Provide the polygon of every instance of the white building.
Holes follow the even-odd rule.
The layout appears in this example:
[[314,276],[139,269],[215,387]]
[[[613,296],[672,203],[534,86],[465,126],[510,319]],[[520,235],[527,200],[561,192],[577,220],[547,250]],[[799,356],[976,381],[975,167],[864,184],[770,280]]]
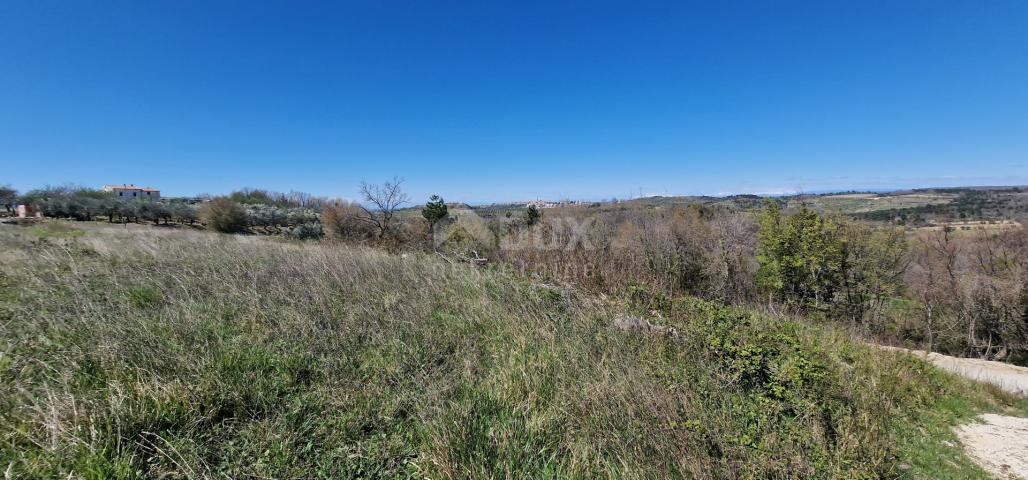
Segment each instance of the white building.
[[141,187],[130,184],[124,184],[122,185],[106,185],[101,189],[106,192],[114,192],[119,198],[134,199],[160,199],[160,190],[147,187]]
[[525,206],[526,208],[534,206],[538,209],[549,208],[554,208],[560,205],[556,204],[558,203],[549,202],[541,200],[537,200],[526,203]]

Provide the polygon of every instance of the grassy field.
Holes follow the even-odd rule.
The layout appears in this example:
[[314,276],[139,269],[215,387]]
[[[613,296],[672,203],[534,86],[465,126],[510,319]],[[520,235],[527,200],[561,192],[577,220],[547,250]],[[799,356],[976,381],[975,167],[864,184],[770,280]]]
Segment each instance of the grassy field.
[[[189,231],[55,222],[31,228],[0,226],[0,465],[12,478],[601,478],[974,478],[984,476],[955,447],[949,426],[982,410],[1025,409],[1000,393],[950,377],[911,357],[867,347],[831,327],[685,298],[653,304],[642,291],[630,300],[602,299],[539,285],[504,272],[450,264],[427,254],[392,255],[378,250]],[[645,314],[659,308],[659,322],[680,329],[679,339],[616,330],[611,319],[627,313]]]

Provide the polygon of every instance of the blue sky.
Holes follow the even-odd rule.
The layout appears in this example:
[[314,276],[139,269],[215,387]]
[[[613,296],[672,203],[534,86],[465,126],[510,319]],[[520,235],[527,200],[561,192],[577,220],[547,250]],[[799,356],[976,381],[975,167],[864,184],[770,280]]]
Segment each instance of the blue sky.
[[710,194],[1028,183],[1028,1],[596,2],[262,2],[6,1],[0,5],[0,181],[24,190],[45,184],[135,183],[155,186],[172,195],[227,192],[244,186],[352,197],[360,180],[376,182],[400,175],[416,200],[438,192],[448,200],[478,202],[560,197],[594,199],[645,194]]

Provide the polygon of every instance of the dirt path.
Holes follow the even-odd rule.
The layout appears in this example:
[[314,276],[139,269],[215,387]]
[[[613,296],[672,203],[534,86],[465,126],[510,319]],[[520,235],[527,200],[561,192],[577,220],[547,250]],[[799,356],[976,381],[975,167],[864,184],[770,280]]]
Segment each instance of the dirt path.
[[[969,423],[956,428],[955,432],[969,457],[983,469],[999,478],[1028,479],[1028,418],[990,414],[981,414],[977,419],[980,423]],[[992,384],[1009,393],[1028,396],[1028,368],[998,362],[975,359],[961,358],[894,347],[881,347],[888,350],[904,351],[923,358],[939,368],[972,380]]]
[[1006,416],[995,414],[982,414],[977,418],[984,423],[972,423],[957,427],[955,431],[966,452],[971,459],[985,470],[1000,478],[1013,478],[1028,479],[1028,419],[1019,417]]

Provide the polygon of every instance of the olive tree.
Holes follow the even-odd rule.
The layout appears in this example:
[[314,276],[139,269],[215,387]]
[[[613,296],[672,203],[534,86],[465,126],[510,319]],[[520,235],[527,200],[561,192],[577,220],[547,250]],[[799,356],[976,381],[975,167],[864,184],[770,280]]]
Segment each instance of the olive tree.
[[17,202],[18,196],[18,191],[8,185],[0,185],[0,204],[2,204],[8,214],[12,213],[14,204]]

